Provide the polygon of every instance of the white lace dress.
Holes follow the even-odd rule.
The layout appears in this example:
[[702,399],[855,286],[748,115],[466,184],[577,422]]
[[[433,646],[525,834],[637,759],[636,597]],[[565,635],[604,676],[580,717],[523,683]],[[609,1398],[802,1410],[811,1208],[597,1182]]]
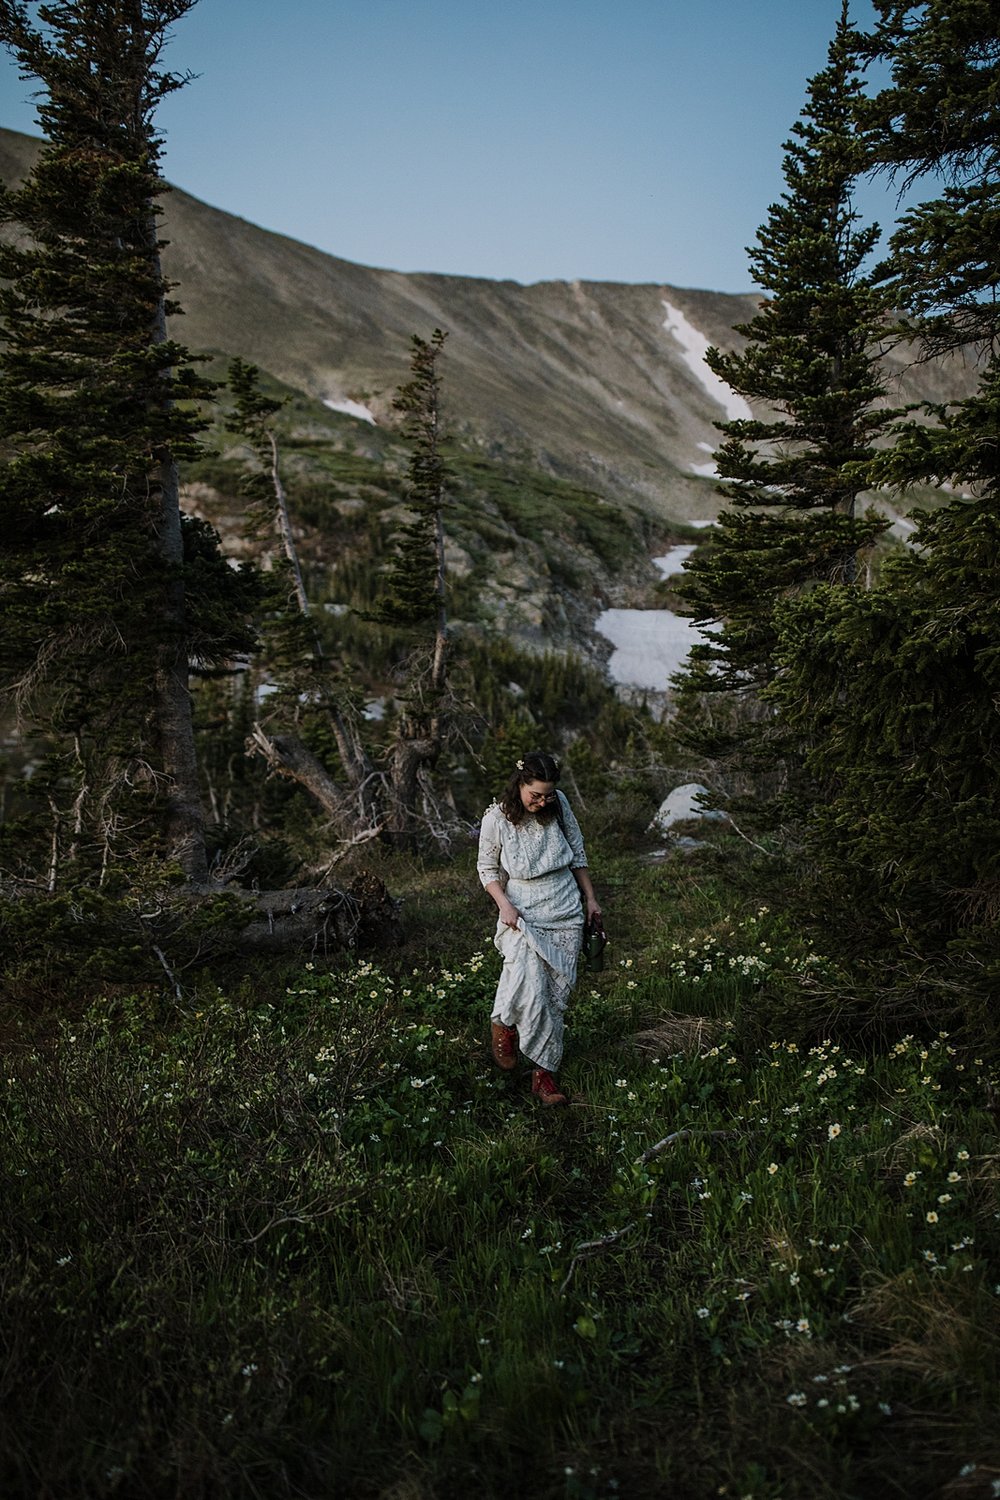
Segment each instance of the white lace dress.
[[498,920],[494,943],[504,960],[491,1019],[517,1028],[520,1052],[538,1067],[556,1071],[562,1058],[565,1006],[575,981],[584,923],[581,892],[571,871],[588,866],[581,830],[564,794],[558,791],[563,827],[557,818],[542,822],[528,812],[519,825],[512,824],[496,802],[487,809],[481,824],[477,870],[483,887],[498,880],[521,915],[516,930],[506,927]]

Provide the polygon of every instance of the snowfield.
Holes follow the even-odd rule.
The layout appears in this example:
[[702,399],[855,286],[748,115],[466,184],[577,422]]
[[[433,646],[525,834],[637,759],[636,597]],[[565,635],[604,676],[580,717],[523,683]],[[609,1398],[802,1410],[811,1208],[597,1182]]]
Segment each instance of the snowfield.
[[693,544],[673,546],[663,557],[656,557],[651,559],[663,578],[673,577],[682,573],[688,559],[696,549]]
[[348,398],[337,400],[330,398],[325,398],[323,404],[333,411],[348,415],[367,422],[377,426],[375,417],[367,406]]
[[713,373],[705,363],[705,355],[710,345],[708,339],[692,325],[682,312],[665,299],[660,299],[667,313],[663,326],[682,348],[684,361],[710,396],[725,410],[728,420],[749,419],[752,415],[749,404]]
[[603,612],[595,622],[595,629],[615,647],[608,665],[609,674],[616,685],[656,691],[668,691],[672,679],[683,667],[693,646],[709,638],[708,633],[689,619],[665,610],[610,609]]

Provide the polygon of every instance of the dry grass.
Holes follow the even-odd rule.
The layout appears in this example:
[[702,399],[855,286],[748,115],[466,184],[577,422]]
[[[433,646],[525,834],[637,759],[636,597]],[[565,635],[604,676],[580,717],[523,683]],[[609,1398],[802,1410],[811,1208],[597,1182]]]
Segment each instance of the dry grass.
[[650,1056],[678,1053],[701,1053],[707,1051],[725,1027],[725,1022],[717,1018],[690,1015],[678,1012],[667,1012],[652,1026],[631,1035],[627,1040],[629,1045]]
[[852,1322],[884,1341],[883,1351],[868,1356],[866,1366],[907,1374],[932,1383],[953,1383],[959,1371],[1000,1366],[1000,1305],[971,1289],[963,1307],[954,1283],[937,1287],[909,1268],[870,1287],[849,1311]]

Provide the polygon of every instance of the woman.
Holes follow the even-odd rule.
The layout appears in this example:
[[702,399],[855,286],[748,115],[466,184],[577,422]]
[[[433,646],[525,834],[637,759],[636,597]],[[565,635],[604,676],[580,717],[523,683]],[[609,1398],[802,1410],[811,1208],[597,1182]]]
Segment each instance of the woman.
[[478,877],[499,908],[495,945],[505,959],[492,1014],[492,1054],[498,1066],[505,1071],[515,1068],[519,1050],[533,1065],[532,1095],[544,1106],[567,1103],[554,1078],[562,1057],[565,1004],[574,983],[585,922],[602,915],[589,875],[581,830],[565,796],[556,787],[561,768],[551,755],[534,751],[520,759],[499,803],[493,803],[484,816],[480,831]]

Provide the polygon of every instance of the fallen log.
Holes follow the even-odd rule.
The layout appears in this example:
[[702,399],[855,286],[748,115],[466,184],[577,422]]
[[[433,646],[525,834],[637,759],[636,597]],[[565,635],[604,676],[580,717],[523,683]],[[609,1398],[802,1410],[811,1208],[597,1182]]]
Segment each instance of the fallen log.
[[214,963],[283,956],[325,957],[361,949],[387,949],[401,940],[400,905],[377,876],[362,871],[345,887],[303,887],[283,890],[255,891],[219,882],[177,886],[163,885],[112,893],[88,886],[54,893],[21,881],[0,884],[0,948],[17,967],[17,993],[28,996],[49,991],[55,982],[60,991],[85,994],[110,984],[134,984],[166,979],[178,999],[191,973]]
[[183,892],[180,899],[197,910],[199,903],[223,900],[232,903],[228,945],[225,932],[216,934],[216,942],[236,953],[282,954],[306,950],[324,955],[370,945],[393,946],[401,939],[400,902],[391,896],[381,879],[362,870],[346,888],[297,888],[259,892],[205,886]]

